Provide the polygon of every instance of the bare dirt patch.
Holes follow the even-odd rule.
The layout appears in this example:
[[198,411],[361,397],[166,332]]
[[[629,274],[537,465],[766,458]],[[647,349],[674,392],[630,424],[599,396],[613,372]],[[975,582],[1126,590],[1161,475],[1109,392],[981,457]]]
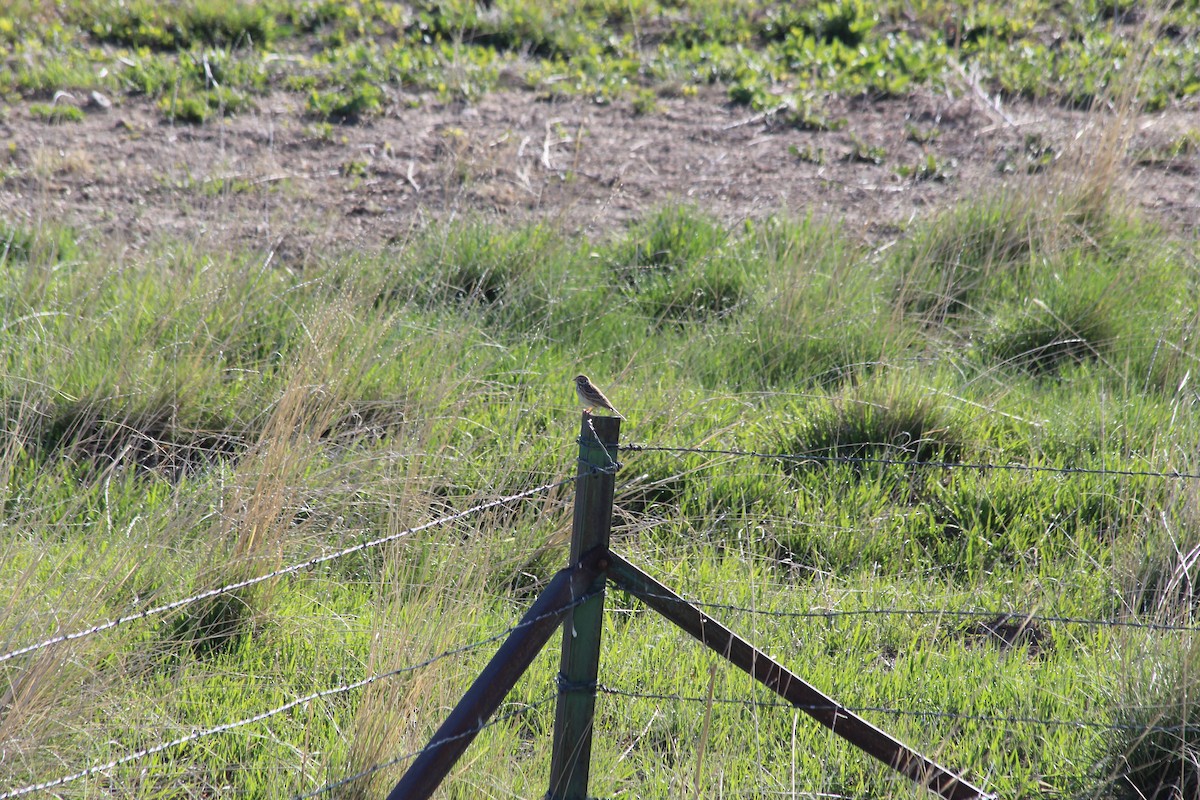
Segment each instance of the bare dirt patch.
[[[920,93],[899,101],[835,101],[828,116],[846,123],[835,131],[804,131],[728,103],[715,89],[706,97],[661,99],[656,113],[638,114],[628,102],[602,106],[582,99],[547,100],[527,91],[501,91],[472,104],[441,104],[422,96],[358,125],[321,125],[304,116],[297,98],[282,93],[260,100],[256,111],[198,126],[169,124],[152,104],[131,98],[108,110],[89,105],[83,122],[52,125],[34,118],[26,106],[11,106],[0,128],[9,143],[0,191],[0,217],[31,226],[42,220],[66,221],[94,235],[140,247],[166,233],[189,239],[220,231],[242,246],[273,248],[287,261],[401,240],[431,221],[475,214],[551,222],[593,235],[621,226],[670,201],[689,202],[731,221],[782,212],[836,217],[867,239],[888,239],[906,222],[957,201],[1001,192],[1016,181],[1047,181],[1064,156],[1112,118],[1044,104],[997,109],[968,93],[958,98]],[[1125,167],[1124,182],[1131,200],[1178,233],[1193,235],[1199,226],[1195,155]],[[1161,151],[1194,125],[1193,113],[1178,110],[1135,119],[1135,151]]]

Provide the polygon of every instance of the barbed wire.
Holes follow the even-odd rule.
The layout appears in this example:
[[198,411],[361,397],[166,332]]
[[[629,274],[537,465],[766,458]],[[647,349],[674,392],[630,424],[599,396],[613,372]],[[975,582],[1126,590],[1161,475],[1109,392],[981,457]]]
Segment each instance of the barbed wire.
[[[837,707],[856,714],[875,713],[901,717],[913,717],[977,722],[1022,724],[1116,731],[1133,731],[1141,733],[1177,733],[1196,728],[1195,722],[1164,726],[1127,723],[1108,723],[1083,720],[1025,717],[940,711],[928,711],[892,708],[884,706],[855,706],[838,703]],[[804,710],[828,710],[830,705],[797,705],[781,700],[763,700],[722,697],[693,696],[665,693],[641,692],[617,688],[601,683],[596,686],[597,693],[634,699],[708,704],[737,705],[750,708],[774,708]]]
[[[0,655],[0,663],[55,645],[87,637],[125,624],[164,614],[196,602],[315,567],[331,561],[563,486],[578,479],[576,475],[505,496],[399,531],[259,575],[69,633],[58,635]],[[0,800],[51,789],[214,735],[222,734],[262,721],[308,703],[365,687],[375,682],[428,667],[438,661],[481,648],[545,617],[559,614],[591,598],[591,592],[554,611],[516,625],[481,640],[447,650],[421,662],[305,695],[251,716],[203,729],[49,781],[0,793]],[[618,452],[657,452],[804,462],[856,464],[957,469],[1180,479],[1200,479],[1200,474],[1165,471],[1114,470],[1090,468],[910,460],[891,458],[772,453],[728,448],[697,448],[628,444],[617,447]],[[776,611],[733,604],[687,601],[692,606],[790,619],[827,619],[863,616],[931,616],[970,619],[991,619],[1169,631],[1195,631],[1199,628],[1188,625],[1115,619],[1099,619],[1005,611],[930,609],[864,609],[804,611]],[[889,708],[885,706],[842,706],[852,712],[976,722],[1040,725],[1086,729],[1176,733],[1188,729],[1188,725],[1157,726],[1077,720]],[[482,722],[471,730],[434,742],[297,796],[292,800],[303,800],[325,794],[456,739],[469,736],[545,705],[557,695],[553,693],[513,711]],[[783,701],[638,692],[597,683],[595,692],[629,698],[672,702],[733,704],[756,708],[806,708]],[[589,467],[595,471],[611,471],[619,465],[612,458],[606,467]],[[671,595],[661,595],[659,599],[676,599]]]
[[629,452],[657,452],[687,454],[716,455],[771,460],[841,464],[865,464],[940,469],[958,469],[984,471],[1006,471],[1107,476],[1165,478],[1176,479],[1200,479],[1200,473],[1187,473],[1176,471],[1131,470],[1075,467],[1059,467],[1017,464],[998,464],[983,462],[930,461],[929,460],[858,456],[841,456],[767,452],[729,448],[699,448],[637,444],[620,444],[617,450]]
[[[1200,632],[1200,626],[1115,619],[1083,618],[1027,612],[992,610],[916,609],[900,609],[882,608],[812,611],[784,611],[763,609],[726,603],[708,602],[686,599],[686,603],[698,608],[708,608],[771,617],[801,619],[834,619],[844,617],[869,616],[922,616],[973,619],[993,619],[1001,618],[1005,621],[1070,624],[1092,627],[1121,627],[1135,629],[1167,631]],[[666,600],[676,600],[676,596],[647,593],[649,597]]]
[[[325,689],[297,698],[249,717],[199,730],[167,742],[163,742],[49,781],[30,785],[0,793],[0,800],[8,800],[34,792],[48,790],[210,736],[228,732],[269,718],[307,703],[355,690],[382,680],[423,669],[439,661],[484,647],[544,619],[560,614],[585,602],[601,592],[597,590],[580,595],[559,608],[520,622],[488,637],[444,651],[420,662],[391,670],[356,681]],[[378,767],[381,769],[408,756]],[[425,750],[434,747],[432,742]]]
[[335,782],[328,783],[310,792],[294,796],[291,800],[304,800],[331,792],[345,785],[407,760],[415,759],[419,755],[453,741],[476,734],[483,730],[527,713],[547,704],[558,696],[558,692],[550,692],[538,700],[525,704],[520,708],[502,715],[498,715],[490,720],[481,722],[473,728],[429,743],[422,748],[371,766]]
[[310,570],[321,564],[388,543],[436,527],[456,521],[504,504],[536,495],[575,481],[578,476],[572,476],[490,501],[378,538],[347,547],[341,550],[319,556],[251,578],[235,582],[132,614],[120,617],[80,630],[51,637],[0,655],[0,663],[55,645],[79,639],[111,629],[120,625],[164,614],[208,598],[250,587],[263,582],[298,572]]

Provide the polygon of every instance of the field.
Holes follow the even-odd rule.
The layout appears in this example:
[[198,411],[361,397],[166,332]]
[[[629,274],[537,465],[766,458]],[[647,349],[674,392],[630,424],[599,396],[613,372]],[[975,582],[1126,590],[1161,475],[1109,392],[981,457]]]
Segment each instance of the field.
[[[624,414],[612,546],[863,717],[1002,798],[1200,798],[1200,644],[1195,629],[1200,573],[1200,205],[1200,3],[846,1],[794,5],[711,0],[387,4],[383,2],[19,0],[0,7],[0,345],[6,432],[0,451],[0,797],[383,797],[567,556],[580,421],[571,378],[587,371]],[[609,593],[590,789],[594,797],[930,797],[795,711],[619,592]],[[537,798],[547,791],[558,661],[556,636],[435,796]]]

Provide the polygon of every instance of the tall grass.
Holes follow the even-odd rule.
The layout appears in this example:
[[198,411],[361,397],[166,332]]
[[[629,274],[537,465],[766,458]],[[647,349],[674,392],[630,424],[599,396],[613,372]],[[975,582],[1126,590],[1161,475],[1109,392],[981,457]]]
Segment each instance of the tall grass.
[[[381,251],[306,262],[298,272],[216,236],[158,240],[136,251],[56,223],[0,220],[0,398],[6,429],[0,450],[0,653],[388,535],[392,542],[0,663],[0,792],[56,777],[321,691],[393,675],[52,789],[61,797],[290,796],[314,790],[420,749],[536,592],[565,561],[571,486],[409,536],[410,527],[575,472],[577,419],[569,378],[586,369],[626,412],[625,441],[793,455],[788,459],[639,451],[621,453],[614,545],[839,700],[1003,797],[1191,797],[1197,794],[1195,651],[1195,626],[1200,519],[1196,479],[1123,472],[1197,473],[1198,265],[1195,248],[1139,216],[1122,193],[1133,112],[1147,102],[1141,80],[1166,73],[1132,67],[1120,85],[1094,87],[1093,124],[1049,176],[915,222],[891,251],[870,252],[833,220],[782,215],[732,227],[692,206],[670,204],[622,232],[591,241],[550,224],[515,228],[482,218],[436,227]],[[435,87],[494,81],[495,58],[525,43],[554,75],[565,55],[588,59],[579,91],[609,93],[600,65],[611,65],[619,83],[677,74],[684,91],[718,79],[749,102],[780,100],[740,65],[750,39],[854,44],[834,22],[890,30],[854,3],[824,4],[798,26],[742,4],[596,6],[576,15],[509,2],[490,15],[470,3],[406,10],[390,4],[68,3],[52,10],[20,0],[0,23],[0,38],[54,41],[13,61],[14,92],[109,86],[159,96],[184,77],[257,93],[273,84],[257,53],[282,39],[320,52],[295,79],[314,111],[379,107],[379,82]],[[759,795],[924,796],[796,714],[628,599],[615,594],[606,620],[592,789],[597,796]],[[546,651],[507,701],[508,719],[482,732],[440,796],[541,796],[546,786],[552,715],[556,655]],[[404,40],[380,64],[367,38],[370,29],[455,43],[430,59]],[[138,50],[137,65],[104,77],[71,41]],[[944,39],[950,3],[888,7],[896,26],[920,20]],[[405,759],[337,788],[336,796],[380,796],[408,764]],[[1027,40],[993,8],[972,9],[980,38]],[[647,62],[609,29],[618,23],[665,45]],[[1158,16],[1150,9],[1132,64],[1153,53]],[[1033,89],[1076,102],[1084,87],[1046,87],[1038,74]],[[1086,2],[1070,18],[1092,21],[1107,12]],[[997,60],[994,81],[1029,81]],[[720,50],[691,46],[720,27]],[[1130,50],[1115,38],[1101,65]]]
[[[1188,479],[944,467],[943,462],[1108,470],[1195,471],[1196,257],[1117,204],[1081,219],[1069,203],[1010,195],[918,224],[897,253],[870,254],[826,220],[777,218],[730,228],[687,206],[671,206],[620,236],[585,242],[550,227],[508,229],[480,220],[430,231],[400,246],[290,272],[253,253],[166,241],[141,253],[113,251],[50,226],[10,238],[56,245],[23,247],[3,275],[6,438],[0,454],[5,532],[0,542],[0,641],[5,651],[406,528],[574,472],[576,420],[570,378],[585,367],[627,414],[627,441],[793,453],[826,460],[782,460],[626,452],[618,482],[616,546],[687,595],[731,607],[717,613],[825,690],[896,734],[1007,796],[1052,788],[1077,796],[1192,785],[1183,740],[1138,738],[1138,720],[1192,719],[1189,634],[1042,621],[1008,634],[1005,621],[874,613],[889,610],[982,610],[1143,623],[1193,621],[1195,483]],[[566,555],[570,486],[169,613],[0,663],[1,785],[14,787],[63,774],[193,730],[248,716],[289,699],[418,663],[509,626]],[[718,670],[711,716],[703,696],[712,658],[637,607],[615,597],[605,636],[601,696],[593,792],[666,798],[694,785],[702,736],[701,783],[759,791],[872,795],[901,793],[885,771],[778,707],[741,677]],[[272,797],[308,791],[420,748],[492,650],[484,646],[60,788],[64,796],[220,793]],[[552,714],[545,705],[483,731],[444,795],[544,792]],[[553,691],[554,653],[544,653],[505,709],[516,712]],[[338,794],[374,797],[399,776],[405,761],[339,788]],[[1143,683],[1120,660],[1146,646],[1165,667]],[[813,610],[873,612],[862,616],[796,617]]]

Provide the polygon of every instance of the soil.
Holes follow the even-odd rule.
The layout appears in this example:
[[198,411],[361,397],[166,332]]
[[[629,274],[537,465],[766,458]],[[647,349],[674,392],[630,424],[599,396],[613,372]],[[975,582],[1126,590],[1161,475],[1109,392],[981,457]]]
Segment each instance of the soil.
[[[348,125],[324,125],[305,116],[299,99],[283,94],[260,98],[256,110],[199,125],[171,124],[152,102],[127,97],[114,106],[68,97],[87,112],[81,122],[52,125],[33,117],[25,104],[12,105],[0,117],[0,136],[11,145],[0,156],[0,217],[29,227],[45,220],[66,221],[92,236],[142,249],[166,234],[197,242],[216,232],[242,246],[270,249],[286,263],[399,241],[429,222],[471,215],[549,222],[588,236],[602,236],[670,202],[691,203],[730,222],[781,212],[841,219],[850,231],[881,244],[896,237],[908,223],[961,200],[992,195],[1029,180],[1052,190],[1054,177],[1102,167],[1088,164],[1113,116],[1033,104],[1002,107],[966,87],[959,96],[924,93],[883,101],[831,101],[827,117],[845,122],[837,131],[808,131],[728,103],[717,89],[697,97],[660,99],[658,110],[639,115],[629,103],[602,105],[583,99],[549,99],[526,90],[501,90],[472,103],[439,103],[432,95],[403,97],[381,116]],[[1174,233],[1193,237],[1200,229],[1200,161],[1195,154],[1126,164],[1116,177],[1127,198]],[[1196,125],[1196,109],[1179,108],[1133,118],[1131,153],[1161,153]],[[898,169],[930,164],[937,173],[925,180],[900,176]]]

